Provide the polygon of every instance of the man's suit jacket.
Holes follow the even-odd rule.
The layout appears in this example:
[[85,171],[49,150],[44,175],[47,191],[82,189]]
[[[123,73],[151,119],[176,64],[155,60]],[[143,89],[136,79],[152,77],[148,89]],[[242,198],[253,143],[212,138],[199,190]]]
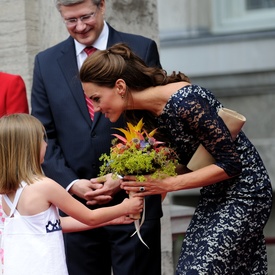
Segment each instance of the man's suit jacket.
[[[32,106],[32,114],[40,120],[44,125],[46,129],[48,137],[48,145],[43,167],[45,174],[59,183],[65,188],[74,180],[80,178],[90,179],[98,176],[100,163],[99,158],[102,153],[109,153],[114,131],[113,127],[124,127],[124,123],[121,119],[113,124],[100,113],[95,113],[94,121],[91,121],[86,104],[82,87],[78,75],[78,70],[73,37],[70,37],[61,43],[38,54],[35,59],[34,73],[31,102]],[[132,50],[150,66],[156,66],[160,67],[159,56],[156,44],[154,41],[144,37],[119,32],[109,26],[109,35],[107,47],[120,42],[128,44]],[[147,218],[159,218],[162,214],[160,196],[150,196],[147,203],[146,212]],[[111,204],[120,202],[126,195],[123,190],[116,195]],[[151,201],[154,207],[150,207]]]
[[17,113],[29,113],[27,97],[25,84],[21,76],[0,72],[0,117],[1,117],[8,114]]

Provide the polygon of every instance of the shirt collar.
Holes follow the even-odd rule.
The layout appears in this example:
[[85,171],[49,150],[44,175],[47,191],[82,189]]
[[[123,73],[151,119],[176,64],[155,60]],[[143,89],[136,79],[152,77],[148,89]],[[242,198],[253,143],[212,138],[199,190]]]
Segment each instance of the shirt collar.
[[[101,33],[98,38],[92,46],[100,50],[104,50],[107,48],[107,44],[109,33],[109,29],[106,22],[104,20],[104,24],[103,29]],[[83,51],[86,46],[78,42],[78,41],[74,39],[75,48],[76,52],[76,56],[80,56],[78,55]]]

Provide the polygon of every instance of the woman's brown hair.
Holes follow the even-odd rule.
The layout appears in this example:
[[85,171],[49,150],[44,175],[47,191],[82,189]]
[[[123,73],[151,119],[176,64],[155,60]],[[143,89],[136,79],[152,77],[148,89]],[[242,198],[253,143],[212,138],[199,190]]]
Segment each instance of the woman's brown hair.
[[[137,92],[153,86],[157,86],[183,81],[190,82],[189,78],[184,74],[180,72],[173,72],[169,75],[167,75],[166,71],[158,67],[148,67],[143,60],[136,55],[125,43],[118,43],[107,49],[102,51],[97,51],[85,60],[80,70],[80,78],[81,82],[89,82],[106,87],[113,88],[118,79],[123,79],[130,90]],[[125,113],[127,122],[137,123],[143,116],[146,127],[148,131],[155,127],[154,118],[150,112],[142,110],[143,111],[133,110],[127,110]],[[126,99],[131,100],[129,93],[126,93]]]

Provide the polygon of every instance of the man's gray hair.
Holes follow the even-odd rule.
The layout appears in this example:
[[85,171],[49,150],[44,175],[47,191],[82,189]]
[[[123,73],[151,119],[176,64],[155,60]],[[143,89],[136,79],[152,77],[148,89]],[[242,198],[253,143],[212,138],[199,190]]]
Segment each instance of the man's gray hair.
[[[77,4],[79,4],[85,2],[85,0],[55,0],[55,3],[58,10],[60,11],[60,6],[71,6]],[[101,0],[91,0],[92,3],[97,6],[100,4]]]

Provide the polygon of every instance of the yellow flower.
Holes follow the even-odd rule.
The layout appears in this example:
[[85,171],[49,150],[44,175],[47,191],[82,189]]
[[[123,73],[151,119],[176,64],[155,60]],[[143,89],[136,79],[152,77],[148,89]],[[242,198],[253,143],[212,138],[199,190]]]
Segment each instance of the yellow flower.
[[127,123],[128,129],[128,130],[121,128],[114,128],[122,132],[125,136],[125,138],[119,135],[115,134],[113,135],[116,137],[121,140],[125,143],[129,143],[134,139],[144,140],[143,133],[142,131],[141,133],[142,128],[144,125],[143,120],[142,122],[142,118],[135,127],[132,123]]

